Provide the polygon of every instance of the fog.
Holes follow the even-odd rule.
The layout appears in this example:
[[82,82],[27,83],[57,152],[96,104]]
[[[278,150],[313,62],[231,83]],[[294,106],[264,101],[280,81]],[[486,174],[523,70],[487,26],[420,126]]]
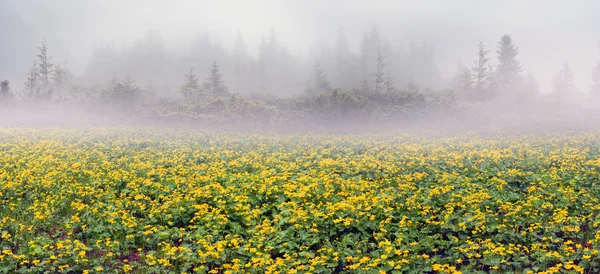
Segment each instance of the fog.
[[[461,101],[460,66],[472,69],[480,41],[488,52],[489,66],[496,68],[499,62],[497,56],[498,42],[503,35],[510,35],[518,51],[517,58],[522,67],[521,75],[528,80],[537,94],[550,94],[558,88],[555,79],[567,62],[570,70],[568,89],[577,99],[570,100],[589,109],[589,96],[593,82],[592,72],[600,59],[600,1],[567,1],[362,1],[356,0],[306,1],[177,1],[173,2],[141,0],[121,1],[114,0],[94,1],[57,0],[53,1],[3,0],[0,4],[0,80],[7,79],[16,98],[24,88],[26,76],[44,39],[52,62],[69,72],[68,85],[53,88],[54,100],[80,102],[81,93],[100,95],[112,79],[120,81],[129,75],[141,90],[164,100],[182,99],[180,88],[189,69],[193,68],[200,82],[209,77],[213,61],[218,62],[228,93],[246,96],[268,95],[276,98],[304,95],[312,84],[314,62],[318,62],[333,89],[351,90],[360,88],[375,71],[377,47],[383,51],[386,73],[399,89],[416,84],[419,90],[453,91]],[[365,51],[365,37],[374,38],[373,32],[378,34],[376,46]],[[340,45],[340,34],[347,42],[347,49]],[[347,63],[340,65],[339,56],[345,56]],[[278,52],[269,54],[270,46]],[[282,103],[265,103],[278,106]]]

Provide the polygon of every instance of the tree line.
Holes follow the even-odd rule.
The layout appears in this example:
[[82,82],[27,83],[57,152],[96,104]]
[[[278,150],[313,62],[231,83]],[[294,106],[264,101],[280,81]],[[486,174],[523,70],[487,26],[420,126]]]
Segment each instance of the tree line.
[[[197,37],[193,45],[194,52],[169,62],[159,35],[152,31],[133,45],[132,50],[123,56],[108,48],[95,50],[87,69],[82,76],[75,76],[66,65],[53,62],[45,38],[38,48],[38,53],[30,69],[26,72],[22,90],[13,92],[7,79],[0,83],[0,101],[4,103],[18,101],[52,102],[85,101],[91,104],[145,108],[137,112],[163,117],[165,112],[210,117],[212,109],[219,117],[248,116],[249,111],[265,117],[273,117],[274,113],[285,118],[304,119],[320,118],[330,120],[352,117],[356,118],[394,116],[411,117],[454,110],[459,103],[480,102],[499,100],[505,104],[539,101],[541,97],[536,79],[530,74],[524,76],[524,69],[519,60],[519,49],[509,34],[500,38],[496,50],[497,65],[492,64],[490,52],[481,42],[470,66],[460,64],[450,87],[439,86],[440,79],[433,58],[433,46],[413,44],[408,51],[393,50],[375,27],[364,33],[358,53],[352,52],[343,31],[339,32],[333,47],[323,47],[310,58],[314,59],[304,73],[299,61],[282,45],[274,31],[262,39],[256,59],[251,58],[240,32],[231,55],[210,39],[206,33]],[[569,101],[574,95],[573,73],[566,61],[553,80],[553,91],[544,97],[559,102]],[[161,86],[149,79],[168,78],[172,73],[168,63],[174,66],[190,65],[183,75],[174,76],[180,84],[175,87]],[[592,70],[591,96],[600,96],[600,60]],[[212,58],[211,65],[198,76],[195,64],[206,64]],[[85,80],[106,78],[110,73],[110,79],[104,83],[89,84]],[[176,94],[165,96],[161,89],[177,90]],[[139,79],[149,84],[144,86],[138,84]],[[220,63],[227,65],[224,73]],[[297,94],[293,97],[281,96],[290,94]]]

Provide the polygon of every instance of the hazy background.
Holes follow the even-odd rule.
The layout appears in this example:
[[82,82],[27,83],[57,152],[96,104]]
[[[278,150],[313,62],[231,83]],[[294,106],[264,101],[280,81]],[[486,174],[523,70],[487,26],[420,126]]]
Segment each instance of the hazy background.
[[588,93],[592,68],[598,58],[597,46],[600,39],[600,1],[590,0],[566,1],[553,0],[505,1],[382,1],[336,0],[325,1],[311,0],[286,1],[266,0],[240,1],[201,1],[113,0],[91,1],[61,0],[46,1],[24,0],[0,0],[0,78],[10,79],[14,90],[19,90],[28,68],[34,59],[42,38],[46,37],[53,62],[66,63],[75,76],[83,73],[95,48],[111,45],[118,49],[131,47],[135,40],[152,30],[163,36],[166,54],[189,48],[195,36],[206,31],[215,39],[219,39],[227,51],[231,51],[238,31],[242,32],[251,56],[256,56],[260,39],[274,29],[281,43],[294,55],[304,56],[324,44],[332,44],[339,29],[343,27],[352,50],[358,52],[362,34],[374,26],[378,27],[381,34],[394,47],[406,47],[411,43],[429,43],[433,46],[435,62],[443,79],[451,78],[455,73],[459,61],[470,67],[475,59],[478,43],[482,40],[490,52],[491,63],[496,63],[496,43],[503,34],[511,34],[520,51],[519,57],[527,73],[531,71],[539,83],[542,94],[551,88],[551,80],[566,60],[571,65],[578,91]]

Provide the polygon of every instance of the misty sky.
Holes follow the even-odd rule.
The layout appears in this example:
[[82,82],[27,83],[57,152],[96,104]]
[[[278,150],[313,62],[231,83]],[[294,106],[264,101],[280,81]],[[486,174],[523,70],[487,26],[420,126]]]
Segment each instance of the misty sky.
[[560,69],[563,62],[568,61],[573,69],[578,91],[588,92],[593,64],[600,58],[597,48],[600,38],[600,0],[564,1],[517,1],[475,1],[429,1],[289,0],[215,1],[101,0],[93,1],[59,0],[48,1],[36,0],[0,0],[0,77],[19,83],[23,81],[25,72],[34,60],[36,47],[45,36],[54,61],[68,64],[75,74],[80,73],[85,67],[94,48],[108,44],[123,47],[130,45],[150,29],[157,31],[163,36],[168,51],[188,47],[196,34],[205,31],[220,38],[227,48],[232,48],[237,30],[243,33],[251,52],[255,54],[260,38],[273,28],[284,45],[294,54],[305,54],[322,43],[332,43],[339,28],[343,27],[352,46],[357,50],[364,31],[376,25],[384,38],[397,47],[423,41],[434,44],[436,62],[444,78],[450,78],[455,72],[459,61],[471,66],[476,54],[478,44],[481,40],[491,52],[492,62],[496,62],[496,43],[503,34],[511,34],[520,50],[520,58],[526,71],[533,73],[539,82],[543,93],[547,92],[552,78]]

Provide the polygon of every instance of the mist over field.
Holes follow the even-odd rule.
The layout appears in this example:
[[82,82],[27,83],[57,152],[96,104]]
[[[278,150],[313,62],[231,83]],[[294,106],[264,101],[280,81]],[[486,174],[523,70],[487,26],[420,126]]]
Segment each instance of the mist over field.
[[110,124],[182,125],[210,129],[218,128],[280,130],[360,130],[367,131],[421,127],[468,129],[597,129],[600,103],[600,18],[598,1],[415,1],[179,1],[174,4],[158,1],[30,1],[7,0],[0,2],[0,81],[4,81],[0,98],[0,125],[65,125]]
[[494,273],[600,273],[600,1],[594,0],[452,0],[397,1],[369,0],[176,0],[0,0],[0,274],[7,273],[268,273],[433,274]]

